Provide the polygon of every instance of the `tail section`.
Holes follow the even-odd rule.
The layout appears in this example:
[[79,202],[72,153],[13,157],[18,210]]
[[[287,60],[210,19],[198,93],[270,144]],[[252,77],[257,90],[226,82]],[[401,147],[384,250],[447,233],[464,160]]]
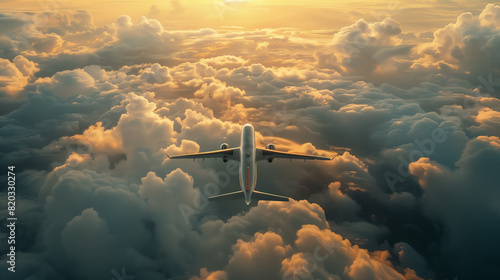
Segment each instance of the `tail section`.
[[252,191],[251,197],[249,196],[247,197],[244,192],[242,190],[238,191],[212,196],[207,199],[210,201],[220,201],[235,200],[239,200],[244,199],[247,204],[249,204],[251,198],[256,200],[279,201],[285,201],[287,202],[291,200],[288,197],[256,191]]
[[216,201],[233,200],[238,199],[240,200],[245,198],[242,190],[239,191],[228,193],[212,196],[207,199],[210,201]]
[[259,200],[278,201],[285,201],[287,202],[291,200],[288,197],[272,194],[256,191],[253,191],[252,196],[253,199]]

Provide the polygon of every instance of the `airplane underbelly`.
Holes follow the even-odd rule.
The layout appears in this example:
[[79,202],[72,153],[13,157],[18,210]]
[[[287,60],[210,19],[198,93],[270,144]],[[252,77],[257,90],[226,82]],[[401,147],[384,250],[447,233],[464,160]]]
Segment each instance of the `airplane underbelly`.
[[247,165],[246,180],[246,191],[250,191],[250,169]]
[[256,180],[256,172],[255,165],[254,163],[253,165],[251,161],[244,161],[242,165],[240,167],[240,183],[243,191],[249,192],[253,190],[255,186]]

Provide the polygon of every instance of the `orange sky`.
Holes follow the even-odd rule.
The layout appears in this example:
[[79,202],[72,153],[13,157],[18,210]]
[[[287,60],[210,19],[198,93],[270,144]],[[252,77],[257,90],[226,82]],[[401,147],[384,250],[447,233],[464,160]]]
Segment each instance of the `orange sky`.
[[479,13],[484,7],[485,3],[481,1],[457,1],[461,3],[439,3],[439,1],[380,1],[376,0],[354,1],[296,1],[234,0],[206,0],[184,1],[179,0],[163,1],[138,1],[134,0],[124,1],[72,1],[68,0],[54,1],[40,1],[28,0],[14,1],[2,1],[1,10],[10,11],[34,11],[71,12],[77,10],[88,10],[93,16],[95,24],[99,25],[113,23],[118,16],[125,14],[130,15],[134,21],[142,15],[159,20],[166,28],[177,29],[194,29],[206,27],[215,28],[222,28],[228,26],[234,26],[250,29],[289,27],[301,29],[338,29],[343,26],[350,24],[360,18],[364,18],[368,21],[379,21],[387,16],[391,16],[402,24],[407,31],[420,31],[438,28],[451,21],[464,10]]

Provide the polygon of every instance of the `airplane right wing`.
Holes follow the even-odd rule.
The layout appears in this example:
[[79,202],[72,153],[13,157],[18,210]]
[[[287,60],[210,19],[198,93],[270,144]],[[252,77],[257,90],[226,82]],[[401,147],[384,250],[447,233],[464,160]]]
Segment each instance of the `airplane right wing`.
[[268,161],[272,161],[272,159],[277,158],[297,159],[310,160],[331,160],[335,157],[329,157],[315,156],[299,154],[285,152],[277,151],[269,149],[257,149],[258,155],[256,159],[258,160],[262,160],[267,159]]
[[186,159],[193,158],[191,159],[202,158],[221,158],[224,160],[239,160],[239,150],[240,152],[239,146],[235,148],[218,150],[217,151],[213,151],[198,153],[189,154],[177,155],[172,156],[166,155],[171,159]]
[[252,198],[258,200],[278,201],[284,201],[289,202],[291,198],[287,197],[263,192],[257,191],[254,190],[252,194]]

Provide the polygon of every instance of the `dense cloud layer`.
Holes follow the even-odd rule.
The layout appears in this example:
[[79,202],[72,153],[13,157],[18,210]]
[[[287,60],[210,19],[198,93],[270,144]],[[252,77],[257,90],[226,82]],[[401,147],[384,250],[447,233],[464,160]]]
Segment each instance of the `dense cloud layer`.
[[[38,26],[27,17],[7,14],[0,17],[0,101],[2,106],[0,150],[2,166],[16,165],[18,210],[16,274],[7,274],[5,253],[1,263],[1,275],[23,279],[109,279],[121,273],[144,279],[440,279],[492,279],[498,275],[499,196],[500,132],[499,68],[500,6],[488,4],[479,16],[465,13],[427,38],[422,34],[405,33],[402,25],[390,17],[373,23],[362,19],[337,31],[327,45],[285,30],[221,31],[209,29],[175,31],[143,16],[136,21],[125,15],[109,26],[95,26],[90,13],[50,14],[50,26]],[[171,161],[166,155],[216,150],[222,142],[238,147],[241,128],[247,121],[254,124],[259,147],[273,142],[279,150],[336,157],[332,162],[297,162],[279,161],[259,163],[257,189],[293,197],[293,202],[253,202],[248,208],[243,201],[208,203],[207,196],[239,189],[237,164],[218,161]],[[7,252],[7,243],[1,242],[1,252]],[[33,27],[41,32],[25,33]]]

